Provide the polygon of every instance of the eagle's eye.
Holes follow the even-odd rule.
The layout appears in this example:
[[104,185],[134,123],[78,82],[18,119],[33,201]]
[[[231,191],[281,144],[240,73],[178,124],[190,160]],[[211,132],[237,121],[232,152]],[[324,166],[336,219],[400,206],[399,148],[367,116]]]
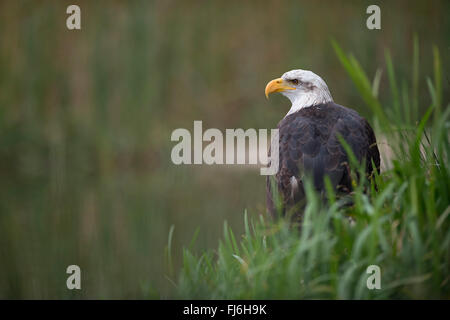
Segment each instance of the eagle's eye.
[[295,85],[298,85],[299,81],[298,79],[293,79],[289,81],[291,82],[291,83]]

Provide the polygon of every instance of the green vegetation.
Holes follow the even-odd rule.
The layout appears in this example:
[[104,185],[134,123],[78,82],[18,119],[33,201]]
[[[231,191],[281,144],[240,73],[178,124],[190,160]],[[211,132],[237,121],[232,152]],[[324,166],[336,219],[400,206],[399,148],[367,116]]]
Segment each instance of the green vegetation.
[[[418,111],[417,91],[419,78],[418,59],[418,43],[415,39],[413,55],[412,82],[404,82],[399,88],[390,54],[386,52],[386,64],[392,97],[388,102],[381,102],[377,97],[380,72],[376,73],[374,81],[370,81],[354,57],[345,55],[341,48],[333,41],[336,53],[368,107],[373,111],[378,137],[384,135],[392,153],[391,160],[384,158],[385,164],[381,174],[375,177],[378,188],[364,179],[358,183],[352,196],[355,205],[348,207],[341,206],[332,189],[328,188],[329,203],[323,205],[311,188],[307,187],[308,204],[304,213],[304,224],[300,233],[283,219],[274,222],[266,220],[262,215],[257,219],[250,219],[245,215],[243,237],[237,237],[230,227],[224,224],[224,235],[217,249],[198,254],[188,248],[183,249],[183,266],[177,279],[176,290],[178,297],[211,299],[359,299],[450,298],[450,134],[450,105],[443,106],[441,70],[439,51],[434,47],[434,78],[426,78],[431,99],[429,108],[417,123]],[[365,271],[369,265],[378,265],[381,269],[381,290],[369,290],[366,285],[368,275]],[[353,160],[355,170],[364,170]],[[382,153],[388,149],[380,146]]]

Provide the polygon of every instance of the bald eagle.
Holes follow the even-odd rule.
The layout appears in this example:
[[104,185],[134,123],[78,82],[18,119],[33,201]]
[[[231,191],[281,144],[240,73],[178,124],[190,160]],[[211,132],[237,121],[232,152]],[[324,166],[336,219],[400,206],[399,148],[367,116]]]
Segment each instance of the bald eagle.
[[[292,104],[291,108],[284,118],[278,123],[279,135],[279,168],[274,181],[268,176],[266,190],[268,211],[275,217],[280,210],[282,215],[294,210],[293,215],[301,218],[301,211],[305,203],[305,194],[304,187],[305,177],[310,177],[316,191],[320,194],[325,195],[324,177],[328,176],[333,188],[339,193],[349,193],[352,189],[352,179],[347,154],[339,139],[339,135],[348,143],[359,163],[365,163],[366,174],[370,177],[375,169],[379,172],[380,156],[373,130],[367,121],[355,111],[335,103],[324,80],[313,72],[305,70],[293,70],[283,74],[281,78],[274,79],[268,83],[265,89],[266,97],[275,92],[279,92],[288,98]],[[281,208],[276,206],[274,198],[274,188],[278,188],[279,201]]]

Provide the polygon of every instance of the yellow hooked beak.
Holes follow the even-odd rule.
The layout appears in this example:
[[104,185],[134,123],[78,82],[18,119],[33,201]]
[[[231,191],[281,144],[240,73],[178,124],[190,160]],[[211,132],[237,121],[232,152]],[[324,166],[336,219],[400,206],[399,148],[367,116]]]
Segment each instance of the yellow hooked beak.
[[273,80],[268,83],[265,89],[265,94],[267,99],[269,96],[269,94],[276,92],[280,92],[288,90],[295,90],[296,88],[289,86],[282,78],[278,78]]

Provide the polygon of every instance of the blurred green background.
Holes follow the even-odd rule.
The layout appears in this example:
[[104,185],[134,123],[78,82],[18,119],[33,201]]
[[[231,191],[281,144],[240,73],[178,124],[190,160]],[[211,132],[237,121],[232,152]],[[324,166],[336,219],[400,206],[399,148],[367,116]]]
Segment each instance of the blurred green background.
[[[370,118],[352,84],[335,56],[330,43],[331,36],[347,51],[353,52],[372,78],[378,67],[384,68],[384,49],[390,49],[400,77],[410,74],[414,32],[420,40],[421,72],[432,70],[432,44],[439,48],[443,58],[444,96],[449,96],[450,1],[422,1],[376,2],[381,8],[381,30],[367,30],[365,9],[374,1],[247,1],[10,1],[0,2],[0,298],[171,298],[172,283],[167,279],[176,275],[182,246],[188,246],[196,230],[200,229],[194,248],[201,249],[216,247],[225,219],[236,231],[243,230],[242,217],[246,208],[251,216],[265,211],[265,179],[254,166],[175,166],[170,159],[172,131],[177,128],[192,129],[194,120],[203,120],[203,128],[274,128],[289,108],[288,100],[276,96],[267,103],[263,89],[268,81],[293,68],[309,69],[322,76],[327,83],[336,102],[354,108]],[[67,290],[65,269],[71,264],[80,265],[82,272],[82,290]],[[66,28],[66,7],[71,4],[80,5],[82,30],[70,31]],[[173,241],[174,271],[168,268],[165,249],[171,224],[175,227]],[[384,70],[379,93],[388,86]],[[423,93],[427,91],[426,83],[421,83]]]

